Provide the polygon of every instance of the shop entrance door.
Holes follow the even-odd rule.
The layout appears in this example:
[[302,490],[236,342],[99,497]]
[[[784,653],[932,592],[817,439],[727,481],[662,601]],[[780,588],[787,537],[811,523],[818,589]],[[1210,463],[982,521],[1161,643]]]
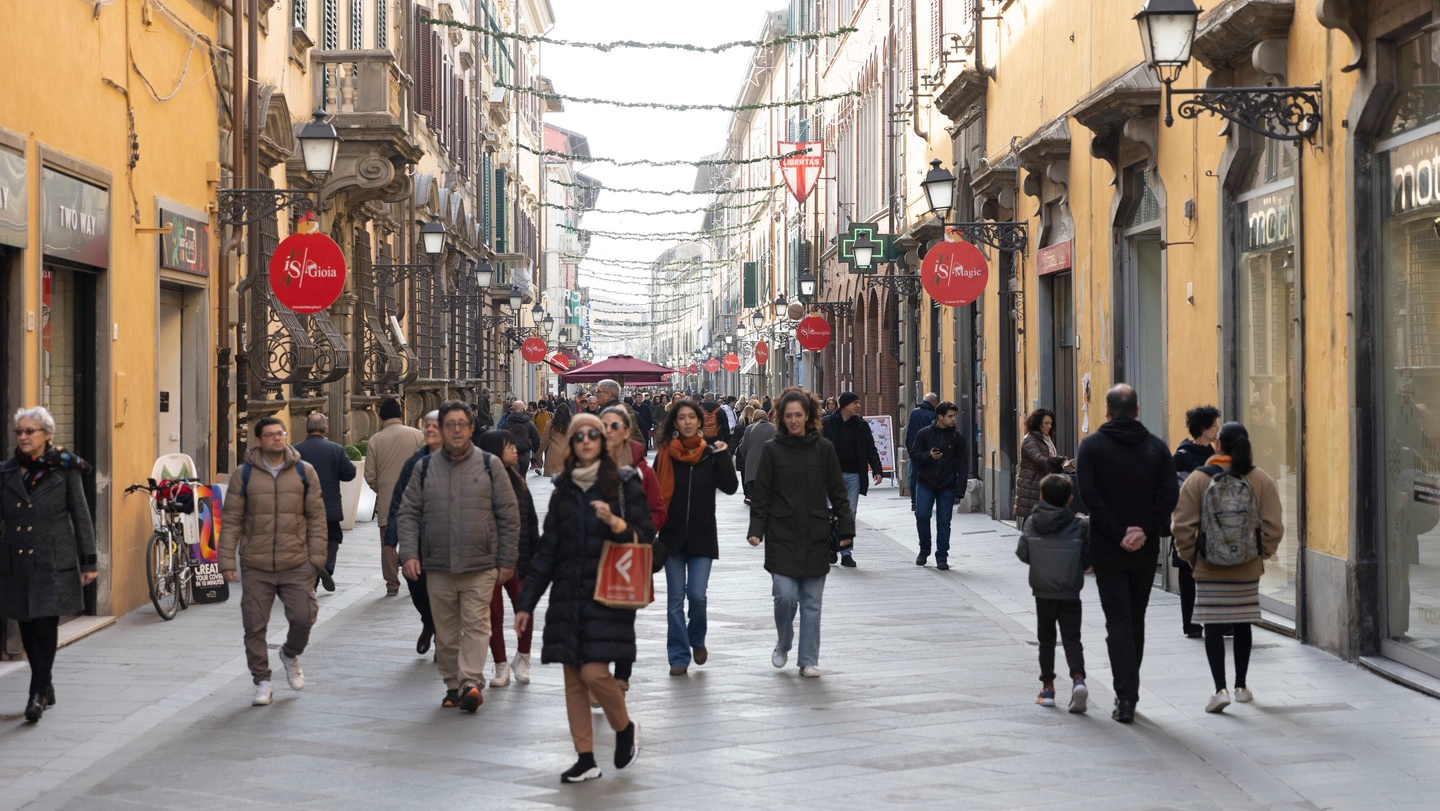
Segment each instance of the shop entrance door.
[[1054,440],[1058,451],[1067,458],[1074,458],[1077,444],[1076,436],[1078,424],[1074,310],[1073,273],[1065,272],[1045,277],[1049,286],[1050,311],[1049,315],[1050,351],[1049,385],[1051,398],[1047,404],[1055,413]]
[[182,351],[184,314],[183,294],[177,290],[162,287],[158,339],[158,383],[157,456],[183,453],[181,435],[185,417],[184,377]]

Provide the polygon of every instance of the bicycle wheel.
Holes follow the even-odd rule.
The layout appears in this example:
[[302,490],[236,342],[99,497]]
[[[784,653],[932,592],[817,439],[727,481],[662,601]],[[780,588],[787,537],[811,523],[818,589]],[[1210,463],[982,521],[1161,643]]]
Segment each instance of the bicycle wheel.
[[190,563],[188,546],[182,543],[177,543],[172,546],[175,551],[174,560],[174,580],[180,608],[185,610],[193,601],[193,591],[194,573]]
[[157,530],[151,537],[147,546],[147,576],[153,605],[162,619],[171,620],[176,616],[179,608],[177,591],[174,586],[173,561],[168,534]]

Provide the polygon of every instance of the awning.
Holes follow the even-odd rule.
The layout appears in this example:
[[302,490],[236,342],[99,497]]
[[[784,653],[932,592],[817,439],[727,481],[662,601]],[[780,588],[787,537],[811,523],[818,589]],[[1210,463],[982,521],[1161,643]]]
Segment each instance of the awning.
[[753,355],[742,368],[739,373],[742,374],[748,374],[755,370],[757,363]]

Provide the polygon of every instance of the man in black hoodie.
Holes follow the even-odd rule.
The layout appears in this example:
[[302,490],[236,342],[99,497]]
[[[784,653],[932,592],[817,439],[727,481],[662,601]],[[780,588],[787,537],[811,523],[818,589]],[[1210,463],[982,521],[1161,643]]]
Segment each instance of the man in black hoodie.
[[947,570],[951,525],[956,497],[963,497],[968,479],[967,444],[955,424],[957,406],[945,400],[931,408],[934,422],[918,431],[909,449],[916,474],[914,497],[916,501],[915,515],[920,549],[915,565],[924,566],[930,553],[930,522],[932,511],[936,519],[935,549],[937,569]]
[[1145,614],[1157,565],[1160,536],[1167,533],[1179,490],[1171,455],[1163,441],[1149,432],[1138,420],[1139,400],[1133,388],[1123,383],[1113,387],[1106,395],[1107,422],[1081,443],[1077,456],[1078,481],[1083,501],[1090,511],[1090,544],[1098,591],[1106,618],[1107,645],[1118,703],[1111,718],[1125,724],[1133,722],[1140,680],[1139,671],[1143,655]]
[[511,404],[511,408],[503,427],[512,435],[518,454],[516,470],[523,478],[529,470],[532,451],[540,446],[540,435],[527,411],[525,401],[518,399]]
[[[858,499],[869,491],[866,476],[867,466],[873,473],[873,482],[878,485],[883,479],[883,468],[870,427],[861,415],[862,405],[859,396],[853,392],[843,392],[839,398],[839,408],[822,421],[823,436],[834,445],[846,485],[852,512],[858,512]],[[838,559],[843,567],[856,568],[852,545],[842,549]],[[832,553],[832,563],[836,562]]]

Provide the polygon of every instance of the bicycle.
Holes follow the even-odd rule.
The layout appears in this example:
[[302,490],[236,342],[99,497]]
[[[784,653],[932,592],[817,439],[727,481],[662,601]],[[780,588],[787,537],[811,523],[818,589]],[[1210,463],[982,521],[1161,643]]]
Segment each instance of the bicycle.
[[[146,484],[134,483],[124,491],[128,494],[142,490],[151,495],[153,532],[147,544],[146,555],[149,592],[153,605],[162,619],[170,620],[192,603],[195,576],[181,515],[194,510],[194,494],[192,488],[185,486],[199,483],[198,479],[166,479],[159,483],[149,478]],[[188,511],[181,502],[186,493],[191,498]]]

